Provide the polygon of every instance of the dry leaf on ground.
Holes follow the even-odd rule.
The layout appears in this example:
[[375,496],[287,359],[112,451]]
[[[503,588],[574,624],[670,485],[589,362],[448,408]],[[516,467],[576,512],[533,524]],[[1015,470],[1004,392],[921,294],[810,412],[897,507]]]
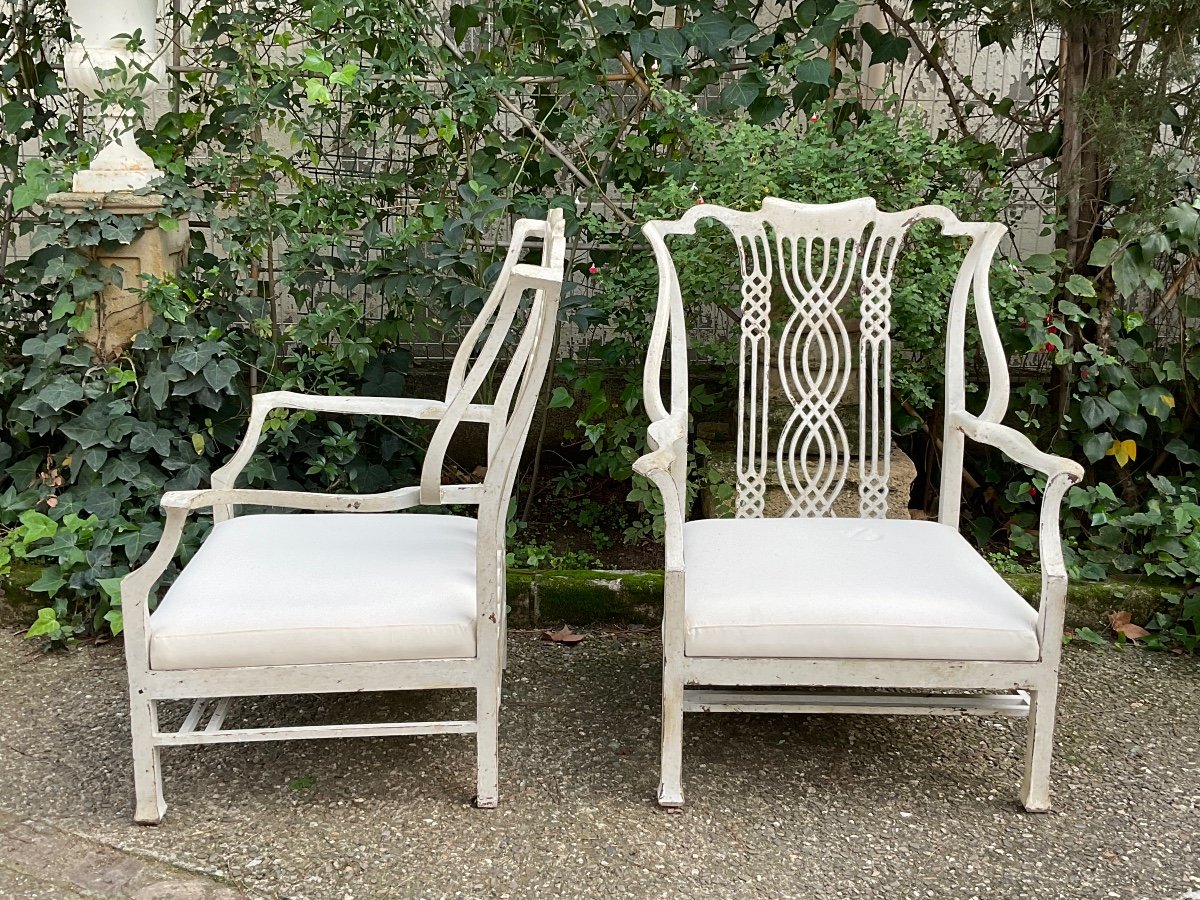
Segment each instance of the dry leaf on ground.
[[574,645],[583,641],[585,636],[572,632],[569,626],[565,625],[558,631],[551,631],[547,630],[542,632],[542,639],[567,645]]

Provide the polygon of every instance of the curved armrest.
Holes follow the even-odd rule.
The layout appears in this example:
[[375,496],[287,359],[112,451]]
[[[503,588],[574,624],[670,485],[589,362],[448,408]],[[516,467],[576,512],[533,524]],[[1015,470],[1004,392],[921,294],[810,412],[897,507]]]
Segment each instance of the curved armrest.
[[[237,478],[249,462],[258,444],[267,415],[272,411],[279,408],[354,415],[377,415],[403,417],[424,420],[439,420],[446,414],[450,404],[444,401],[410,398],[315,395],[286,391],[274,391],[255,395],[252,400],[251,415],[241,444],[226,464],[212,472],[212,487],[219,490],[232,490]],[[310,506],[296,499],[277,504],[266,498],[261,500],[246,500],[214,501],[221,509],[217,510],[218,520],[224,520],[232,514],[230,503],[245,502],[289,506],[301,509],[345,509],[340,506]],[[490,423],[496,414],[492,405],[472,404],[467,406],[462,421]],[[295,498],[302,495],[289,491]]]
[[994,447],[1016,462],[1034,469],[1052,478],[1058,475],[1069,475],[1072,484],[1080,481],[1084,474],[1083,468],[1076,461],[1041,451],[1022,433],[1008,426],[983,420],[964,411],[958,411],[951,414],[951,423],[967,436],[978,442]]
[[652,450],[634,462],[633,467],[635,471],[651,480],[663,498],[665,529],[664,539],[665,549],[665,567],[667,571],[678,571],[683,569],[683,502],[673,471],[679,458],[674,445],[686,435],[685,427],[669,416],[656,421],[649,426],[647,436]]
[[[966,412],[960,411],[951,415],[952,425],[974,440],[997,448],[1012,460],[1041,472],[1047,476],[1047,483],[1043,494],[1038,531],[1041,572],[1041,595],[1037,626],[1038,639],[1044,654],[1048,651],[1057,653],[1065,617],[1067,580],[1060,532],[1061,504],[1067,490],[1082,479],[1084,470],[1076,461],[1039,451],[1026,436],[1007,426],[982,420]],[[1046,643],[1048,634],[1054,643],[1052,648]]]

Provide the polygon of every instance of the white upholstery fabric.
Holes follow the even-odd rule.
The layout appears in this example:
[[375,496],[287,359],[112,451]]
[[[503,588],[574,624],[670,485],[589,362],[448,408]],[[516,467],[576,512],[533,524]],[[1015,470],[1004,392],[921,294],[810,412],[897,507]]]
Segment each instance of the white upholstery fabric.
[[245,515],[217,524],[150,618],[150,660],[153,669],[181,669],[419,659],[472,658],[476,655],[476,520],[464,517],[397,513],[393,514],[325,514]]
[[927,521],[790,518],[694,521],[684,526],[686,655],[698,657],[945,659],[1004,661],[1037,661],[1036,612],[992,570],[983,558],[953,528]]

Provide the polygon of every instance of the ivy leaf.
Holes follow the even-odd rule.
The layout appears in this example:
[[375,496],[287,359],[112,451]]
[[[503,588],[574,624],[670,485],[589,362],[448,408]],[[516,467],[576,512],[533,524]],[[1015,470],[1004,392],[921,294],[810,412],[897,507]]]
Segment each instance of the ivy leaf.
[[690,43],[694,46],[703,54],[710,57],[716,56],[724,47],[730,37],[732,30],[731,22],[723,15],[713,12],[703,14],[697,21],[687,25],[683,30]]
[[80,384],[66,378],[58,378],[50,383],[37,394],[37,399],[49,405],[53,410],[57,412],[70,403],[84,398],[84,390]]
[[[62,577],[58,565],[52,565],[44,569],[38,579],[28,586],[29,591],[48,594],[51,598],[68,582]],[[43,618],[39,611],[39,621]]]
[[[25,638],[30,638],[42,636],[55,632],[61,627],[57,620],[57,612],[52,608],[43,608],[39,610],[37,618],[25,634]],[[61,583],[66,584],[63,580],[59,579]]]
[[1112,263],[1113,257],[1119,246],[1119,242],[1114,238],[1108,237],[1100,240],[1095,244],[1089,257],[1088,264],[1102,269]]
[[1081,412],[1084,420],[1088,427],[1093,429],[1106,422],[1115,420],[1118,415],[1118,409],[1105,399],[1093,396],[1089,396],[1082,401]]
[[1144,280],[1136,248],[1127,248],[1124,252],[1117,256],[1112,265],[1112,273],[1115,285],[1122,297],[1129,298],[1133,296]]
[[721,92],[720,97],[721,103],[733,108],[743,108],[748,106],[756,100],[761,90],[760,84],[751,76],[744,76],[736,81],[727,85]]
[[871,50],[870,65],[884,64],[895,61],[903,64],[907,59],[910,47],[908,39],[883,32],[874,25],[868,22],[862,25],[861,32],[865,42]]
[[796,66],[793,74],[796,81],[806,83],[826,86],[830,85],[830,66],[828,61],[824,59],[808,59],[801,62]]
[[107,439],[107,429],[101,424],[97,424],[84,417],[80,417],[74,421],[64,425],[60,429],[61,433],[78,443],[80,447],[85,449],[93,447]]
[[555,387],[548,404],[548,409],[568,408],[574,405],[574,399],[564,387]]
[[239,367],[236,361],[228,356],[206,366],[203,370],[203,376],[212,389],[219,392],[227,389],[233,378],[239,374]]
[[27,545],[35,543],[43,539],[53,537],[58,530],[58,523],[46,515],[35,510],[26,510],[19,517],[22,526],[20,540]]
[[1065,286],[1068,292],[1078,297],[1093,298],[1097,296],[1093,283],[1087,278],[1080,274],[1074,274],[1068,280]]
[[123,630],[123,613],[121,609],[111,609],[104,614],[104,620],[109,623],[111,633],[115,636],[120,635]]
[[1083,442],[1083,450],[1089,462],[1094,463],[1104,458],[1113,441],[1109,431],[1090,435]]

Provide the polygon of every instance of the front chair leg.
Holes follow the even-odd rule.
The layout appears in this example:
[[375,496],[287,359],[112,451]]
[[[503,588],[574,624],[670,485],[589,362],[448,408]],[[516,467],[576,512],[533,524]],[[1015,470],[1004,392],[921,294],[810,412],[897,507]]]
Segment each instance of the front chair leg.
[[671,678],[664,672],[662,707],[661,777],[658,792],[658,804],[663,807],[681,807],[684,802],[681,782],[683,706],[683,685],[679,680]]
[[162,791],[162,778],[160,760],[160,747],[154,744],[153,736],[158,730],[156,701],[135,694],[131,699],[131,725],[135,794],[136,801],[134,819],[139,824],[158,825],[166,811],[166,805]]
[[1057,684],[1050,687],[1030,692],[1030,708],[1027,724],[1026,758],[1020,797],[1022,805],[1029,812],[1046,812],[1050,810],[1049,780],[1052,756],[1057,693]]
[[494,809],[498,803],[498,748],[499,674],[491,683],[477,687],[477,790],[474,805],[478,808]]

